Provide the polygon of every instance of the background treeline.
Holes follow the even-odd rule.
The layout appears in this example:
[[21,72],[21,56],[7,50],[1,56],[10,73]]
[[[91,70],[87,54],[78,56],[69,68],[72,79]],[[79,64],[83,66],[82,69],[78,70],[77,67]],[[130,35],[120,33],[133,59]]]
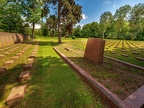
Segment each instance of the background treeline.
[[[39,34],[46,35],[57,36],[58,36],[58,42],[61,43],[61,36],[71,35],[72,34],[73,26],[82,19],[81,14],[82,14],[82,10],[80,9],[83,7],[77,4],[76,4],[75,0],[0,0],[0,31],[5,32],[14,32],[27,34],[31,34],[32,40],[34,37],[34,33]],[[36,24],[40,24],[41,25],[41,29],[35,31],[35,28]]]
[[[104,12],[100,17],[100,22],[94,22],[84,25],[83,27],[79,26],[78,25],[75,29],[74,27],[82,18],[81,13],[82,15],[82,6],[76,4],[75,0],[0,0],[0,31],[7,32],[13,32],[26,34],[30,34],[33,40],[35,34],[38,35],[50,36],[52,37],[57,36],[58,38],[58,42],[61,43],[61,37],[68,37],[72,36],[81,37],[101,37],[115,39],[123,39],[144,40],[144,3],[136,4],[133,8],[129,5],[127,5],[123,6],[116,10],[115,14],[114,15],[110,12]],[[35,29],[36,24],[40,24],[42,28],[38,29]]]
[[137,4],[133,7],[132,7],[129,5],[127,5],[123,6],[116,10],[115,14],[114,15],[110,12],[104,12],[100,17],[100,22],[94,22],[87,24],[82,27],[81,26],[77,26],[74,30],[74,34],[73,35],[77,37],[101,37],[115,39],[123,39],[132,40],[130,39],[137,40],[144,40],[144,3],[140,3],[138,4]]

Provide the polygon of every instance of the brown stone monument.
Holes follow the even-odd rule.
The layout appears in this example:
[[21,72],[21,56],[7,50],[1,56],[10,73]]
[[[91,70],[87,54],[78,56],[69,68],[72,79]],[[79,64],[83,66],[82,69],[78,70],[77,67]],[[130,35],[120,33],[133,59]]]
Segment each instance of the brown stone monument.
[[89,38],[87,42],[86,49],[85,48],[84,58],[85,58],[93,62],[95,62],[99,64],[102,64],[103,60],[104,50],[105,44],[105,40],[104,40],[101,38]]

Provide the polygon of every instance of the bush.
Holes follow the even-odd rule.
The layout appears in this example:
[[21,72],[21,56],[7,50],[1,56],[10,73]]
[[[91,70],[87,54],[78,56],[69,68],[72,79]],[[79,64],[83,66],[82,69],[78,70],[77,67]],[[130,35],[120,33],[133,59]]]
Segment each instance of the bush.
[[75,36],[71,36],[72,39],[76,39],[76,37]]

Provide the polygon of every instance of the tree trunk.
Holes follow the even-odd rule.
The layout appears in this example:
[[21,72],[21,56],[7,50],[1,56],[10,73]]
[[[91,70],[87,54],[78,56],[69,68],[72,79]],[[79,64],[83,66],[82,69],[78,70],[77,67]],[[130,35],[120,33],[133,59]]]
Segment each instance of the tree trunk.
[[106,30],[103,30],[103,40],[104,38],[104,31]]
[[60,15],[61,3],[60,4],[61,0],[58,0],[58,43],[61,43],[61,37],[60,24]]
[[35,24],[33,19],[32,28],[32,42],[34,39],[34,32]]

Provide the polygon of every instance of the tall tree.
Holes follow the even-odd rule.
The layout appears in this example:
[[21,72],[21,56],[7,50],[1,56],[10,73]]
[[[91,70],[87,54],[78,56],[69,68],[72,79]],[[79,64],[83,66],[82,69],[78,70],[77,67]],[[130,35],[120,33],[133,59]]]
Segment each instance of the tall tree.
[[24,20],[31,24],[32,28],[32,41],[34,38],[34,34],[35,24],[40,23],[39,21],[40,21],[42,9],[42,1],[40,0],[21,0],[20,5],[22,5],[23,9],[22,14],[23,12],[24,18],[27,20]]
[[105,12],[100,16],[100,25],[103,30],[103,39],[105,37],[104,34],[105,34],[105,30],[112,24],[113,16],[111,12],[109,11]]
[[57,21],[58,30],[57,28],[58,32],[58,43],[61,43],[61,25],[65,26],[66,29],[69,34],[71,34],[74,23],[75,24],[80,21],[82,17],[81,16],[82,11],[81,10],[82,7],[77,4],[76,4],[74,0],[50,0],[48,1],[51,5],[52,7],[53,5],[53,9],[57,9],[54,11],[56,11],[55,16],[56,14],[58,21],[57,19],[58,23]]
[[133,39],[144,39],[144,3],[140,3],[138,4],[133,7],[131,12],[130,13],[130,19],[129,19],[131,30],[131,34],[133,37]]
[[117,32],[116,36],[117,34],[117,38],[121,38],[122,39],[123,38],[124,39],[126,35],[127,30],[128,30],[127,26],[128,24],[129,14],[131,10],[131,6],[130,5],[126,5],[124,6],[123,6],[116,10],[114,17],[115,22],[114,26],[115,24],[115,31]]

